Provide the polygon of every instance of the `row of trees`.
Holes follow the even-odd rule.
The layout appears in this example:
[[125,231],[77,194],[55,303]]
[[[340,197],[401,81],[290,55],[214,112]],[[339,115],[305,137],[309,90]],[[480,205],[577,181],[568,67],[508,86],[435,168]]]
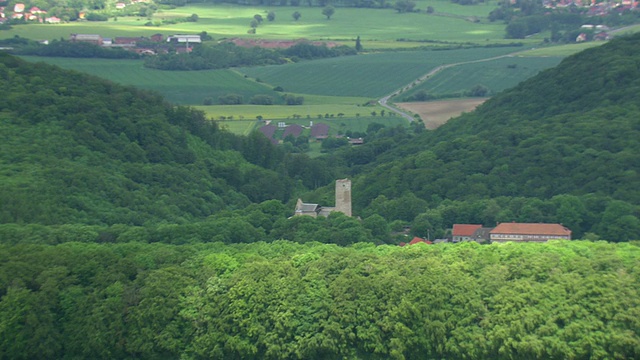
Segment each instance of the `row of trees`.
[[117,358],[266,359],[462,358],[477,359],[548,358],[609,358],[632,359],[640,357],[640,297],[638,293],[640,249],[637,245],[581,242],[482,246],[475,244],[416,245],[405,247],[358,244],[348,248],[312,243],[302,245],[281,241],[273,243],[227,246],[217,243],[179,246],[136,243],[102,245],[71,242],[55,246],[39,245],[0,246],[0,357],[9,359],[72,358],[112,359]]
[[330,48],[323,44],[318,45],[302,42],[286,49],[269,49],[258,47],[245,48],[231,43],[195,46],[190,53],[171,53],[145,58],[145,66],[165,70],[193,70],[216,69],[233,67],[284,64],[288,58],[293,61],[353,55],[357,54],[356,50],[345,45]]

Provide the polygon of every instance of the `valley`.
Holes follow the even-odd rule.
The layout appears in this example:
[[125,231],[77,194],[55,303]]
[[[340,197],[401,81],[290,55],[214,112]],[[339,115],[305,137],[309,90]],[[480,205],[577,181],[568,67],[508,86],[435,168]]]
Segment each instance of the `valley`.
[[[435,0],[360,1],[199,2],[46,2],[0,4],[0,82],[0,359],[640,359],[640,113],[636,96],[640,90],[638,11],[614,2],[569,6],[554,1],[470,2]],[[289,49],[270,46],[304,38]],[[127,42],[128,51],[104,45]],[[39,22],[44,14],[60,23]],[[240,47],[262,41],[268,47]]]

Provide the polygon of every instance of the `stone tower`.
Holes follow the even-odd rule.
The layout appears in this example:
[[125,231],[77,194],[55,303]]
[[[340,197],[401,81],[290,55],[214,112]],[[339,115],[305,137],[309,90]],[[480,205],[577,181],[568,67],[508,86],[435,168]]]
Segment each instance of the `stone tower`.
[[351,181],[348,179],[340,179],[336,181],[335,196],[335,211],[341,212],[350,217],[352,216],[351,190]]

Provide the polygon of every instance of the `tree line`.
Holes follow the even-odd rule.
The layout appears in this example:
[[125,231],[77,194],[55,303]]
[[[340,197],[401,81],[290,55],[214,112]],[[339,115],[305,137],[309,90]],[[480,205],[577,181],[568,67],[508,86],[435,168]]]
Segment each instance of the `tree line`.
[[228,42],[220,44],[195,46],[191,52],[182,54],[173,52],[145,58],[145,66],[165,70],[194,70],[217,69],[233,67],[283,64],[290,61],[308,60],[341,56],[356,55],[357,51],[350,47],[344,45],[330,48],[325,45],[316,45],[302,42],[285,49],[269,49],[256,46],[247,48]]

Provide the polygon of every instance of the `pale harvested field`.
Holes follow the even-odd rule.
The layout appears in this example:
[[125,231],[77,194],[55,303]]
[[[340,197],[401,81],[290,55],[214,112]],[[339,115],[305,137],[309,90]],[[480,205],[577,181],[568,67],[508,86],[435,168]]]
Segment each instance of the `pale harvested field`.
[[434,129],[445,123],[450,119],[459,115],[465,112],[469,112],[473,110],[489,98],[470,98],[468,99],[459,99],[435,101],[423,102],[413,102],[395,103],[395,105],[420,116],[423,120],[427,129]]

